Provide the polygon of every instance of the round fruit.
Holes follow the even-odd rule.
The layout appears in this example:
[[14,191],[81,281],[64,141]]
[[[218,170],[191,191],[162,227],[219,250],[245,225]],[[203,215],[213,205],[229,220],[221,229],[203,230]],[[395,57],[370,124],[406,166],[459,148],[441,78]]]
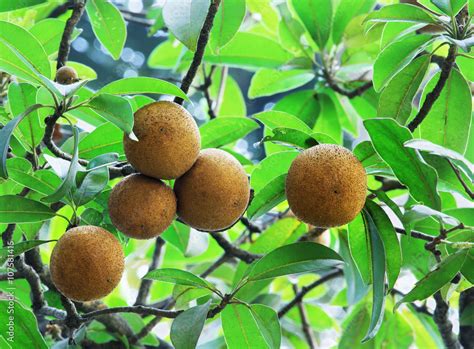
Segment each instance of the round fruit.
[[59,239],[54,248],[51,256],[50,269],[53,283],[63,295],[75,301],[89,301],[102,298],[107,295],[117,286],[121,279],[124,268],[124,255],[121,245],[114,235],[102,228],[94,226],[79,226],[69,230]]
[[133,174],[126,177],[116,185],[113,189],[109,199],[109,212],[112,223],[122,232],[129,237],[137,239],[150,239],[155,237],[162,233],[172,222],[176,214],[176,198],[174,192],[165,184],[162,181],[139,174]]
[[199,153],[200,147],[200,134],[195,121],[186,109],[175,103],[168,101],[160,101],[144,106],[135,113],[134,133],[137,137],[138,141],[131,140],[128,136],[124,136],[124,148],[127,159],[140,173],[159,179],[173,179],[177,178],[189,170],[194,163]]
[[216,149],[208,149],[201,151],[196,162],[190,170],[181,177],[176,180],[174,188],[178,202],[178,216],[187,224],[196,229],[204,231],[218,231],[230,227],[241,217],[249,202],[250,188],[246,172],[237,160],[227,152]]
[[64,67],[59,68],[56,73],[56,82],[63,85],[68,85],[74,83],[78,81],[78,75],[74,68],[66,66],[62,66]]
[[323,144],[305,150],[297,156],[290,167],[286,181],[286,193],[288,202],[291,209],[298,218],[307,223],[320,227],[332,227],[346,224],[355,218],[365,204],[367,186],[365,169],[354,155],[347,149],[337,145]]

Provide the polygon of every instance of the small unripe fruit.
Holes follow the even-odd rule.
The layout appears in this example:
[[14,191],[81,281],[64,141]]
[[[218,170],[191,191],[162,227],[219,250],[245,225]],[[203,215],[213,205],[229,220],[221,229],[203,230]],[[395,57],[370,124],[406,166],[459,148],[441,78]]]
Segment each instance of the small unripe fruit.
[[296,216],[303,221],[318,227],[331,227],[344,225],[353,220],[362,209],[365,203],[367,186],[366,174],[364,168],[352,152],[341,146],[330,144],[321,144],[305,150],[296,157],[289,170],[286,182],[286,193],[289,206]]
[[69,230],[59,239],[54,248],[51,256],[50,267],[52,281],[58,290],[65,296],[75,301],[91,301],[105,297],[117,286],[121,279],[124,267],[124,255],[121,245],[115,236],[103,228],[92,226],[79,226]]
[[68,85],[74,83],[78,81],[78,75],[75,69],[71,67],[66,66],[62,66],[64,67],[59,68],[56,73],[56,82],[63,85]]
[[135,113],[133,130],[139,141],[131,140],[128,136],[124,136],[124,148],[127,159],[138,171],[148,176],[160,179],[173,179],[177,178],[189,170],[194,163],[199,153],[200,147],[200,134],[196,123],[189,112],[178,104],[168,101],[161,101],[145,105]]
[[114,187],[109,198],[109,213],[112,223],[123,233],[131,238],[140,239],[151,239],[161,234],[172,222],[176,214],[176,198],[173,190],[166,185],[162,181],[139,174],[133,174],[126,177]]
[[178,215],[180,219],[193,228],[204,231],[217,231],[225,229],[233,225],[243,214],[249,202],[250,188],[246,172],[238,161],[231,155],[223,150],[215,149],[206,149],[201,151],[196,162],[190,170],[181,177],[176,180],[174,188],[178,202]]

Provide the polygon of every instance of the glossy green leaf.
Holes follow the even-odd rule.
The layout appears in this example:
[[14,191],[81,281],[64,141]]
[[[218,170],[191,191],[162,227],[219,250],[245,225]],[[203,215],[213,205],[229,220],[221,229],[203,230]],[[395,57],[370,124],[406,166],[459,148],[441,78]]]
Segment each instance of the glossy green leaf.
[[102,88],[96,93],[99,94],[126,95],[143,94],[159,94],[176,96],[189,101],[189,99],[183,91],[176,85],[167,81],[160,79],[148,77],[131,77],[113,81]]
[[177,221],[173,221],[169,227],[165,230],[161,236],[168,243],[175,246],[184,256],[189,246],[190,238],[190,228],[186,225]]
[[304,90],[303,91],[299,91],[285,95],[282,99],[277,102],[272,110],[285,112],[296,116],[307,124],[310,128],[314,127],[316,120],[320,112],[320,106],[314,90]]
[[201,148],[216,148],[236,141],[242,138],[259,127],[255,121],[249,118],[235,117],[225,117],[220,118],[216,118],[204,124],[200,127],[201,141]]
[[338,111],[337,106],[334,102],[329,95],[324,94],[320,94],[318,97],[321,109],[320,115],[318,118],[314,127],[314,131],[320,133],[324,134],[330,137],[335,140],[338,144],[342,144],[342,136],[343,134],[339,117],[340,111]]
[[193,307],[178,315],[172,324],[170,335],[172,343],[176,349],[195,349],[204,326],[211,302],[210,300],[204,304]]
[[[466,148],[472,116],[471,115],[472,104],[470,88],[467,82],[458,70],[453,69],[439,97],[434,103],[428,114],[419,127],[421,138],[425,139],[463,154]],[[422,104],[428,93],[432,91],[439,78],[439,73],[433,76],[429,83],[425,87],[422,99]]]
[[437,189],[437,174],[434,169],[425,163],[417,151],[404,147],[404,143],[412,138],[409,130],[401,126],[394,119],[370,119],[363,122],[372,140],[374,147],[377,152],[391,168],[393,172],[400,182],[407,186],[413,198],[426,205],[438,210],[441,204]]
[[397,74],[393,78],[382,92],[380,96],[377,113],[378,117],[389,117],[397,120],[400,124],[404,125],[410,117],[413,106],[413,100],[421,84],[430,64],[430,55],[424,55],[414,60]]
[[281,331],[280,324],[277,313],[271,308],[267,306],[260,304],[252,304],[250,307],[253,316],[269,348],[279,349],[281,342]]
[[35,173],[31,174],[23,169],[16,167],[11,166],[7,160],[7,166],[9,166],[9,178],[10,178],[17,183],[33,190],[42,195],[46,196],[52,194],[56,189],[60,185],[61,181],[57,175],[51,171],[45,170],[36,171]]
[[351,20],[356,16],[371,10],[375,4],[375,0],[341,0],[335,12],[333,23],[332,36],[335,43],[339,43],[343,36],[344,31]]
[[48,220],[54,217],[56,214],[53,210],[43,203],[30,199],[14,195],[5,195],[0,197],[0,223],[23,223],[38,222]]
[[[34,83],[38,83],[39,79],[38,72],[47,77],[51,77],[51,70],[48,58],[44,49],[37,39],[33,35],[23,28],[12,23],[0,21],[0,69],[10,74]],[[28,62],[26,64],[24,60]]]
[[380,232],[369,215],[364,215],[367,223],[367,227],[370,238],[371,262],[372,266],[373,296],[371,318],[368,330],[362,341],[363,343],[368,341],[376,335],[382,325],[385,301],[385,288],[386,256],[383,243],[380,234]]
[[263,257],[255,263],[248,276],[249,281],[255,281],[278,277],[284,275],[297,274],[329,268],[338,265],[342,261],[342,257],[334,251],[326,246],[310,242],[300,242],[280,247],[274,250]]
[[13,1],[2,1],[0,4],[0,12],[5,12],[12,11],[24,8],[38,5],[47,2],[47,0],[17,0]]
[[298,154],[298,151],[285,151],[272,154],[263,159],[259,164],[255,166],[251,174],[250,184],[256,194],[262,189],[272,180],[278,176],[283,175],[287,173],[291,164]]
[[81,158],[88,159],[94,158],[105,153],[115,152],[120,155],[124,155],[123,144],[123,135],[119,128],[110,122],[106,122],[97,128],[85,137],[81,139],[79,146],[79,153]]
[[[30,33],[34,35],[43,47],[47,55],[51,56],[57,53],[59,49],[60,43],[65,26],[65,21],[55,18],[48,18],[38,22],[30,29]],[[71,36],[71,40],[74,40],[80,34],[82,30],[74,28],[73,32]]]
[[410,61],[432,41],[432,37],[428,35],[417,35],[407,37],[394,42],[386,47],[378,56],[374,64],[373,83],[374,87],[377,92],[380,92],[394,76],[410,63]]
[[440,264],[438,264],[436,268],[430,272],[422,279],[416,283],[415,287],[398,302],[397,306],[405,302],[413,302],[417,300],[423,300],[432,295],[446,284],[452,280],[462,267],[466,259],[468,253],[468,249],[464,249],[448,256],[442,260]]
[[294,9],[313,39],[320,49],[323,50],[331,34],[332,18],[333,17],[332,10],[332,1],[308,0],[293,0],[292,3]]
[[285,128],[274,128],[271,132],[272,134],[264,137],[261,142],[271,142],[282,143],[297,147],[303,149],[307,149],[314,146],[319,144],[315,138],[309,134],[304,132],[297,129]]
[[31,240],[29,241],[23,241],[15,244],[11,246],[4,247],[0,249],[0,265],[3,265],[5,261],[9,258],[15,257],[36,247],[46,243],[52,242],[57,240]]
[[280,203],[285,200],[285,186],[287,173],[277,176],[263,187],[260,191],[256,193],[252,201],[247,210],[247,217],[250,219],[256,218],[266,213],[274,207]]
[[210,0],[185,0],[183,1],[167,1],[164,6],[162,13],[164,21],[166,25],[176,38],[192,51],[196,50],[198,39],[209,8]]
[[275,41],[266,37],[250,33],[238,32],[231,41],[216,54],[206,53],[204,57],[205,61],[212,64],[224,64],[234,67],[249,68],[253,69],[260,68],[278,68],[292,58],[291,55],[281,47],[281,45]]
[[467,1],[468,0],[431,0],[432,3],[442,11],[449,16],[454,16],[466,5]]
[[76,174],[79,168],[78,158],[79,158],[78,154],[79,134],[77,127],[73,127],[73,133],[74,141],[73,150],[74,148],[72,159],[71,159],[68,171],[61,184],[56,190],[55,192],[47,196],[42,199],[43,202],[52,203],[57,202],[64,198],[65,196],[69,195],[73,187],[75,187],[75,180]]
[[101,167],[91,171],[86,174],[80,185],[77,189],[73,191],[72,199],[77,206],[81,206],[92,200],[107,186],[109,178],[109,172],[107,167]]
[[223,1],[221,2],[217,13],[215,17],[210,35],[210,39],[208,44],[214,52],[219,52],[219,49],[227,44],[235,35],[239,29],[246,13],[246,7],[245,0],[234,0],[232,1]]
[[365,21],[390,22],[406,22],[429,23],[437,23],[436,18],[427,11],[418,6],[413,5],[409,4],[402,3],[393,5],[383,6],[380,10],[370,13],[365,19]]
[[348,243],[352,257],[363,281],[366,285],[370,285],[372,278],[371,271],[372,267],[370,263],[371,254],[370,239],[367,233],[368,231],[361,213],[357,217],[348,224]]
[[[16,300],[0,299],[0,330],[2,334],[2,337],[13,338],[13,342],[6,342],[12,344],[12,348],[28,348],[47,349],[48,347],[38,328],[38,324],[35,316],[32,311],[28,309]],[[15,332],[13,337],[8,336],[11,318],[12,316],[13,318]]]
[[377,230],[379,236],[383,245],[385,256],[385,260],[388,283],[388,289],[391,290],[394,286],[400,273],[402,261],[401,251],[398,238],[392,223],[383,209],[371,200],[367,200],[365,206],[366,209],[372,220],[372,222]]
[[404,221],[413,226],[417,222],[427,217],[432,217],[446,225],[455,226],[460,224],[459,220],[445,213],[437,211],[425,206],[421,205],[415,205],[405,212],[404,217]]
[[301,22],[294,18],[288,7],[286,3],[282,3],[277,6],[281,16],[281,20],[278,27],[278,32],[280,41],[282,46],[289,51],[297,53],[304,51],[306,49],[302,43],[301,39],[305,32],[305,30]]
[[299,130],[308,133],[312,133],[312,131],[306,123],[295,116],[286,112],[276,111],[271,110],[258,113],[253,115],[253,117],[261,122],[270,129],[279,128],[286,128]]
[[15,129],[21,121],[31,113],[37,110],[43,106],[39,104],[34,104],[27,109],[19,115],[7,123],[0,131],[0,176],[4,178],[8,178],[8,174],[6,166],[6,161],[11,137]]
[[115,60],[119,59],[126,40],[127,34],[125,22],[119,10],[111,2],[102,0],[88,0],[86,4],[86,10],[88,15],[95,35],[99,41],[108,51]]
[[91,100],[87,106],[95,111],[121,129],[128,135],[132,134],[134,119],[133,113],[129,102],[125,98],[108,94],[101,94]]
[[214,287],[207,281],[187,271],[182,270],[178,269],[168,268],[163,268],[161,269],[156,269],[148,272],[143,278],[145,279],[164,282],[171,283],[179,285],[190,286],[199,288],[214,289]]
[[258,97],[269,96],[299,87],[307,83],[313,79],[315,75],[311,72],[306,70],[283,70],[261,69],[254,74],[250,83],[248,94],[249,98],[253,99]]

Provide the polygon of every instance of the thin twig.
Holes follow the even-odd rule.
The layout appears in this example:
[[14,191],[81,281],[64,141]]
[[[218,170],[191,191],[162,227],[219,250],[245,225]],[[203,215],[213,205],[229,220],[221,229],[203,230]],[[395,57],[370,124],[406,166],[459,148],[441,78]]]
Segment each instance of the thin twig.
[[66,65],[70,49],[71,38],[76,25],[79,21],[84,11],[85,7],[86,0],[75,0],[72,13],[70,18],[66,22],[64,31],[62,36],[58,53],[57,65],[57,69],[61,68],[61,67]]
[[219,245],[226,253],[243,261],[248,264],[249,264],[258,259],[262,257],[262,255],[254,254],[236,247],[223,237],[220,233],[212,232],[210,234]]
[[136,306],[128,306],[109,308],[102,309],[90,312],[82,315],[81,320],[83,322],[87,321],[96,317],[108,314],[125,313],[134,313],[142,315],[153,315],[166,318],[176,318],[182,311],[174,311],[159,309],[147,306],[138,305]]
[[449,49],[449,53],[445,60],[441,69],[441,73],[438,81],[432,91],[428,93],[423,104],[418,113],[412,121],[407,126],[409,130],[413,132],[422,122],[426,116],[427,116],[433,105],[439,97],[449,77],[450,73],[455,61],[456,55],[457,50],[456,45],[451,45]]
[[[436,237],[427,234],[416,231],[411,231],[410,234],[410,236],[418,239],[424,240],[430,242],[434,240],[435,238]],[[406,231],[403,229],[395,227],[395,231],[399,234],[406,235],[408,235]]]
[[[213,25],[214,19],[218,9],[221,0],[213,0],[210,4],[208,12],[199,36],[195,53],[189,69],[186,74],[182,81],[181,88],[185,93],[187,93],[197,73],[199,67],[202,61],[206,46],[209,39],[209,35]],[[183,104],[183,99],[177,96],[173,101],[179,104]]]
[[454,165],[450,159],[446,159],[453,170],[456,176],[466,192],[471,199],[474,199],[474,192],[470,189],[468,185],[464,180],[459,169],[455,166]]
[[[151,287],[152,281],[147,279],[142,279],[141,282],[136,300],[134,305],[144,305],[148,296]],[[160,236],[156,240],[156,244],[154,250],[151,263],[148,269],[148,272],[153,270],[157,268],[159,262],[160,254],[165,242]]]
[[[316,347],[315,344],[315,340],[310,326],[308,321],[307,314],[302,301],[297,302],[297,307],[300,315],[302,330],[306,339],[307,342],[310,349],[314,349]],[[298,288],[296,284],[292,285],[295,296],[298,295]]]

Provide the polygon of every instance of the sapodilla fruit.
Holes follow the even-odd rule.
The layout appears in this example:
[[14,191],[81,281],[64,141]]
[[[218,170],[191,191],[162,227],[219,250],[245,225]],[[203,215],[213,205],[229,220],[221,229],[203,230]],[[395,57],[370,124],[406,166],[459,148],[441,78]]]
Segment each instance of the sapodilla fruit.
[[323,144],[306,149],[297,156],[290,167],[286,181],[286,194],[289,206],[296,216],[304,222],[320,227],[331,227],[344,225],[353,220],[363,207],[365,203],[367,186],[366,174],[364,168],[352,152],[341,146],[330,144]]
[[56,73],[56,82],[63,85],[67,85],[72,84],[78,81],[78,75],[75,69],[71,67],[66,66],[62,66],[64,67],[59,68]]
[[132,140],[125,134],[123,143],[126,157],[133,167],[143,174],[159,179],[173,179],[177,178],[189,170],[194,163],[199,153],[200,147],[200,134],[196,123],[189,112],[181,106],[173,102],[167,101],[159,101],[147,105],[137,110],[134,116],[134,124],[133,131],[139,141]]
[[161,234],[172,222],[176,214],[177,203],[173,190],[161,181],[141,174],[133,174],[126,177],[114,187],[109,198],[109,213],[112,223],[123,233],[131,238],[140,239],[151,239]]
[[124,268],[124,255],[121,245],[115,236],[106,230],[96,226],[79,226],[69,230],[59,239],[54,248],[51,256],[50,267],[52,281],[58,290],[65,296],[75,301],[90,301],[102,298],[110,293],[117,286],[121,279]]
[[246,172],[238,161],[231,155],[223,150],[215,149],[206,149],[201,151],[196,162],[191,169],[175,181],[174,189],[178,202],[178,215],[181,220],[195,229],[203,231],[219,231],[231,227],[241,216],[249,203],[250,187]]

